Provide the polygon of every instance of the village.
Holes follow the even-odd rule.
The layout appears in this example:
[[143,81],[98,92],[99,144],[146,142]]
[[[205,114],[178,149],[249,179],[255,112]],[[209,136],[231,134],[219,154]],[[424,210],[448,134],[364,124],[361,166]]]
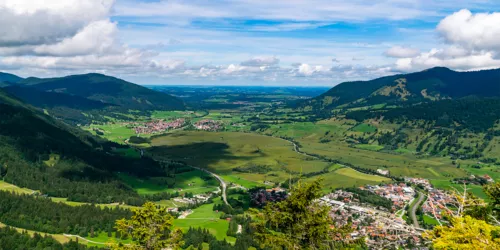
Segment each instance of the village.
[[[191,122],[183,118],[179,118],[172,121],[156,120],[152,121],[139,125],[135,124],[134,129],[135,133],[139,135],[142,134],[156,134],[170,131],[176,129],[187,127]],[[224,128],[222,122],[206,119],[193,123],[193,127],[198,130],[209,131],[218,131]]]
[[348,235],[348,239],[357,239],[364,238],[370,249],[405,248],[410,247],[421,246],[425,243],[421,236],[423,229],[408,223],[403,217],[405,213],[405,208],[412,205],[419,193],[425,192],[427,197],[421,208],[423,212],[439,221],[442,217],[444,210],[448,210],[448,207],[456,202],[453,196],[448,192],[433,188],[428,180],[420,178],[405,178],[405,182],[381,185],[366,185],[357,189],[367,191],[377,196],[382,197],[390,201],[390,209],[381,205],[363,201],[357,193],[339,189],[322,197],[320,202],[330,207],[330,216],[333,220],[335,228],[350,226],[353,231]]

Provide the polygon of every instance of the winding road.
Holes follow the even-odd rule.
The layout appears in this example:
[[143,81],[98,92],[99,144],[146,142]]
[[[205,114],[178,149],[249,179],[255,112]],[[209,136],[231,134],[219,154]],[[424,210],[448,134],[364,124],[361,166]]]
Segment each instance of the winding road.
[[222,188],[222,198],[225,204],[228,205],[226,193],[227,185],[223,179],[218,175],[205,169],[193,166],[188,166],[190,167],[207,173],[211,175],[217,179],[220,183]]
[[416,228],[420,228],[420,226],[418,220],[416,216],[416,209],[421,206],[419,205],[422,203],[425,196],[421,193],[419,191],[419,196],[417,201],[415,202],[411,208],[410,215],[413,221],[414,227]]

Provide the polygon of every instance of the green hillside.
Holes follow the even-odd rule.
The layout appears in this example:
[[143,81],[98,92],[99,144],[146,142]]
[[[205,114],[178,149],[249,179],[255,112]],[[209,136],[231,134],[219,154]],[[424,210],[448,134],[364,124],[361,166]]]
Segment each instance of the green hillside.
[[23,80],[23,78],[17,76],[12,74],[0,72],[0,87],[3,87],[11,85],[19,82]]
[[446,68],[436,67],[420,72],[415,73],[390,76],[368,81],[347,82],[339,84],[327,92],[319,96],[298,104],[299,108],[315,112],[328,112],[336,108],[360,107],[381,104],[394,104],[399,105],[411,103],[434,101],[446,99],[454,99],[468,96],[489,97],[500,97],[500,69],[469,72],[457,72]]
[[71,127],[24,104],[17,99],[0,90],[0,176],[7,182],[34,190],[38,190],[51,197],[65,197],[72,201],[93,202],[100,203],[123,202],[135,204],[145,201],[133,189],[121,181],[115,174],[117,172],[126,173],[140,177],[157,176],[155,177],[167,176],[168,165],[161,165],[149,158],[133,158],[123,157],[113,152],[115,147],[125,147],[96,138],[87,132]]
[[91,73],[93,74],[75,75],[58,78],[49,78],[45,79],[35,78],[28,78],[23,80],[19,84],[27,85],[42,91],[68,94],[82,97],[99,102],[113,104],[125,110],[133,109],[134,110],[183,110],[185,107],[183,101],[177,98],[164,93],[158,92],[117,78],[99,74]]

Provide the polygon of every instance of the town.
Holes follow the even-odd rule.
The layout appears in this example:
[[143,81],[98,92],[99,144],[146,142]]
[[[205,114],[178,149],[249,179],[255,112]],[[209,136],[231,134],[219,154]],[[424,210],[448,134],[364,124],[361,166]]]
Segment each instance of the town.
[[433,188],[428,180],[420,178],[405,178],[405,182],[381,185],[368,185],[357,188],[350,188],[338,189],[320,198],[321,203],[330,207],[330,214],[335,228],[350,227],[353,231],[347,236],[349,240],[364,238],[370,249],[406,248],[423,247],[426,243],[422,237],[423,228],[417,227],[403,218],[409,216],[405,208],[413,206],[419,194],[426,193],[426,199],[421,208],[423,213],[434,218],[441,224],[442,215],[450,209],[457,201],[450,192]]
[[[172,121],[156,120],[144,123],[145,124],[135,125],[134,128],[135,133],[139,135],[142,134],[146,135],[151,134],[156,134],[166,132],[177,129],[188,127],[189,124],[191,124],[189,121],[183,118],[179,118]],[[206,119],[193,123],[193,127],[198,130],[209,131],[218,131],[224,129],[223,123],[218,121]]]

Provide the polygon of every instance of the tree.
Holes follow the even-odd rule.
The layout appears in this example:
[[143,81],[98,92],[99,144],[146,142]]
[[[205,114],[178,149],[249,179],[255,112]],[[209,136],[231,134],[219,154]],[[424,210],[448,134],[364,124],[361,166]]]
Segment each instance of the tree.
[[299,183],[291,189],[291,195],[283,201],[267,204],[262,211],[252,210],[256,217],[256,222],[252,223],[254,231],[254,239],[260,244],[262,248],[279,249],[330,249],[329,245],[333,241],[334,235],[340,232],[330,229],[331,221],[328,214],[330,208],[321,204],[316,200],[322,196],[320,180],[320,179],[310,183]]
[[116,223],[116,229],[123,235],[129,235],[134,239],[134,243],[125,245],[121,244],[110,244],[111,248],[116,250],[120,249],[137,250],[156,250],[166,248],[176,249],[183,245],[182,238],[182,233],[180,229],[172,229],[174,219],[168,212],[166,208],[158,208],[153,202],[148,202],[143,205],[142,209],[133,209],[133,215],[130,220],[124,219],[118,220]]
[[465,184],[463,192],[456,190],[452,193],[456,202],[450,205],[455,207],[452,209],[448,209],[445,214],[451,223],[448,225],[441,225],[437,226],[431,231],[427,231],[423,233],[423,237],[431,241],[434,249],[500,249],[500,226],[498,226],[498,222],[492,213],[495,205],[499,200],[498,195],[500,190],[498,185],[493,184],[484,187],[485,193],[489,195],[492,202],[488,205],[482,200],[475,197],[471,194],[467,192],[467,187]]
[[500,183],[496,183],[494,184],[490,184],[485,186],[484,188],[484,192],[489,196],[490,200],[490,208],[492,212],[492,213],[489,218],[490,220],[495,221],[493,222],[499,226],[500,226],[500,221],[499,223],[500,217]]
[[463,217],[455,217],[451,218],[451,226],[436,226],[432,231],[428,231],[423,234],[424,238],[431,240],[433,248],[437,250],[442,249],[500,249],[500,227],[495,226],[488,224],[484,221],[475,219],[469,216]]

